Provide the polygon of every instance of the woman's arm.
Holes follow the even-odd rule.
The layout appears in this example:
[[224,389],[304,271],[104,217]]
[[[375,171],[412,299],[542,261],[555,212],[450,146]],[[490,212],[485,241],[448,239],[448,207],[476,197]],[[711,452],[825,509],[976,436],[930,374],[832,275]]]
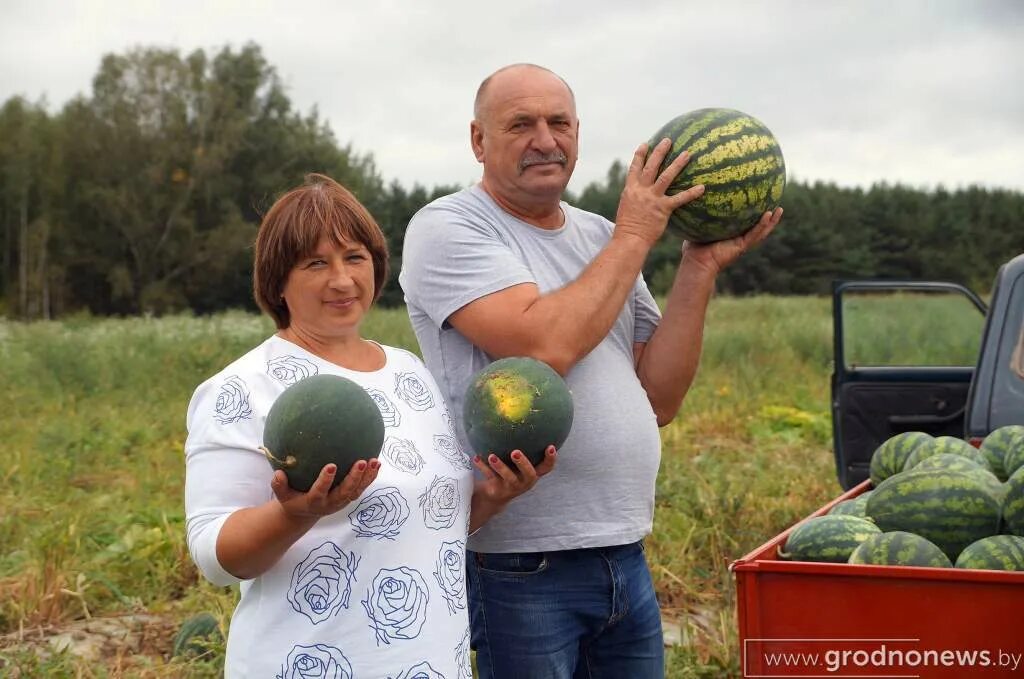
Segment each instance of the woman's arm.
[[288,486],[285,473],[281,470],[275,471],[271,484],[275,498],[261,505],[237,510],[230,515],[221,528],[216,541],[216,558],[227,572],[241,579],[252,579],[264,573],[272,567],[294,543],[313,527],[320,517],[329,515],[341,510],[357,499],[376,478],[381,464],[376,458],[368,462],[360,460],[356,462],[341,483],[332,490],[331,485],[337,472],[337,466],[333,464],[326,465],[308,492],[295,491]]

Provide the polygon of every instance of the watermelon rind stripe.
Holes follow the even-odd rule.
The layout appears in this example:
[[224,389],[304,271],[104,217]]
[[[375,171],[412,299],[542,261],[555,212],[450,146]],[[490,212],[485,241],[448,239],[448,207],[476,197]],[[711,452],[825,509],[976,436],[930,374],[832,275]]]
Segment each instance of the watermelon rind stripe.
[[935,543],[953,560],[965,546],[981,538],[998,533],[1001,505],[982,480],[973,475],[957,472],[936,470],[932,471],[907,471],[888,478],[879,485],[868,500],[867,515],[884,531],[905,531],[917,534]]
[[998,535],[984,538],[967,546],[958,557],[955,565],[959,568],[1012,571],[1024,571],[1024,537],[1012,535]]
[[880,531],[872,522],[859,517],[847,515],[825,515],[808,519],[796,526],[791,532],[779,554],[780,558],[790,560],[843,563],[847,562],[852,552],[865,538]]
[[1006,531],[1016,536],[1024,536],[1024,467],[1016,471],[1008,480],[1005,485],[1005,493],[1002,505],[1002,518]]
[[917,431],[901,432],[891,437],[878,446],[872,455],[870,463],[870,475],[872,483],[876,487],[885,479],[903,470],[907,459],[914,449],[926,442],[932,440],[932,436],[924,432]]
[[953,567],[952,562],[938,546],[921,536],[903,531],[890,531],[871,536],[858,546],[850,556],[849,563],[854,564],[935,567]]
[[765,211],[777,206],[782,197],[786,183],[785,162],[777,141],[768,129],[756,118],[735,110],[710,108],[696,110],[677,117],[661,128],[649,141],[654,144],[667,137],[673,140],[672,148],[663,164],[663,168],[685,150],[691,154],[690,160],[676,178],[667,193],[673,194],[697,184],[704,184],[706,190],[702,197],[675,210],[669,222],[671,229],[690,241],[707,242],[737,236],[750,229]]
[[1001,481],[1006,481],[1015,469],[1010,469],[1006,464],[1008,457],[1013,458],[1016,449],[1020,449],[1021,462],[1024,462],[1024,425],[1006,425],[991,432],[984,438],[979,449],[982,454],[986,456],[994,471]]

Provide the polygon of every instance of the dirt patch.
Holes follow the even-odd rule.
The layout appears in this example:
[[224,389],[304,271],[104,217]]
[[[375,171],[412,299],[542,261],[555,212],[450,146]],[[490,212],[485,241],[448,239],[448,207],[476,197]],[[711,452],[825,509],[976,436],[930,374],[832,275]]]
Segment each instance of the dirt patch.
[[35,627],[0,636],[0,648],[11,649],[32,650],[45,657],[55,652],[65,651],[90,664],[105,665],[114,660],[140,655],[165,658],[169,657],[173,638],[177,631],[178,623],[174,619],[151,614],[132,614],[122,616],[98,618],[74,621],[58,626]]

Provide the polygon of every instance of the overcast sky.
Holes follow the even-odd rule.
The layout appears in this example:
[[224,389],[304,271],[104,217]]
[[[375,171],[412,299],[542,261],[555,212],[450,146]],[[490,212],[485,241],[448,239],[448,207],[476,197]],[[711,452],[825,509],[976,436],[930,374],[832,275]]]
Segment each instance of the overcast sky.
[[467,139],[473,96],[481,79],[500,66],[521,61],[543,64],[563,76],[575,90],[581,125],[580,158],[571,189],[602,178],[614,159],[628,160],[634,148],[675,115],[709,106],[735,108],[760,118],[780,140],[791,180],[829,180],[848,187],[884,180],[918,187],[980,185],[1024,190],[1024,2],[1016,0],[820,0],[759,2],[667,0],[512,1],[454,0],[215,1],[207,2],[0,0],[0,101],[18,93],[34,100],[45,96],[53,111],[77,93],[88,94],[102,55],[141,45],[213,50],[254,40],[282,78],[294,105],[305,112],[316,104],[341,143],[372,154],[383,177],[406,185],[469,184],[480,176]]

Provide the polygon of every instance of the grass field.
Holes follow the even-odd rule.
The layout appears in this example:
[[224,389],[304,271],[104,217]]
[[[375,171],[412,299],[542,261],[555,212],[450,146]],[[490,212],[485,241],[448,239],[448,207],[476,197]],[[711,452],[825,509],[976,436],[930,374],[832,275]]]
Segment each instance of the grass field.
[[[198,611],[212,611],[225,626],[235,601],[235,591],[204,584],[190,561],[185,544],[182,507],[184,411],[194,386],[273,332],[270,321],[236,311],[207,318],[115,319],[70,318],[60,322],[29,324],[0,323],[0,432],[5,460],[0,475],[0,675],[16,677],[213,677],[221,675],[222,648],[215,645],[205,658],[169,661],[171,640],[180,622]],[[838,494],[831,449],[828,383],[832,357],[829,300],[822,298],[717,298],[710,307],[702,369],[679,417],[662,431],[663,453],[654,532],[648,543],[648,556],[665,616],[681,625],[683,643],[668,650],[668,677],[739,676],[734,591],[728,564]],[[865,322],[853,346],[870,348],[884,360],[887,355],[936,355],[930,344],[945,342],[965,363],[974,363],[969,345],[981,322],[941,333],[907,333],[901,343],[891,319],[900,318],[905,329],[922,305],[904,298],[888,300],[883,322]],[[374,311],[364,327],[365,335],[415,351],[415,342],[403,309]],[[77,653],[54,651],[54,638],[99,639],[91,649],[79,643]],[[934,321],[935,310],[929,307],[921,323]]]

